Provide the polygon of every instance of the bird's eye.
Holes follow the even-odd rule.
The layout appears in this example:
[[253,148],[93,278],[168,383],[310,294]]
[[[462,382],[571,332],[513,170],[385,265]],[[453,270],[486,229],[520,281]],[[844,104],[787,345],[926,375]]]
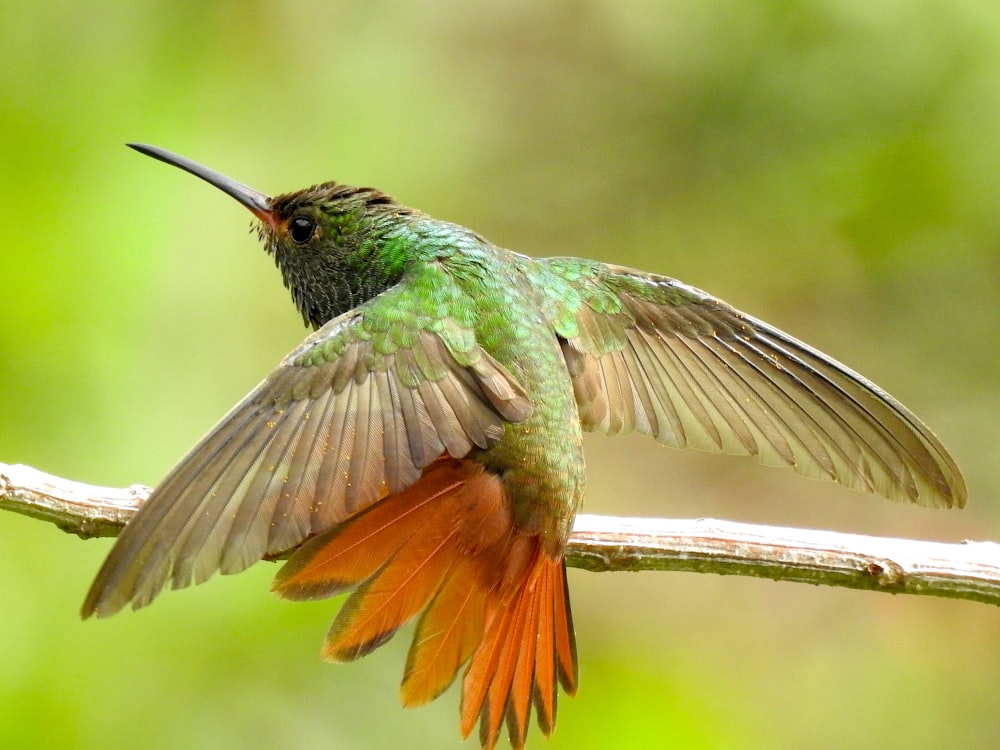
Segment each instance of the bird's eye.
[[295,243],[299,244],[303,244],[307,242],[312,238],[315,228],[315,223],[311,218],[303,216],[293,218],[289,223],[288,228],[288,234]]

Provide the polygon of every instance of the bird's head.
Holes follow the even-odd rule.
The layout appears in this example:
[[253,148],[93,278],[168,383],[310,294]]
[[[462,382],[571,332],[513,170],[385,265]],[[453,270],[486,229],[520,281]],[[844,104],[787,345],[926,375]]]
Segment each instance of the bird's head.
[[375,188],[359,188],[332,182],[322,183],[303,190],[271,197],[203,165],[161,148],[142,144],[128,144],[135,150],[193,174],[228,194],[252,212],[258,220],[257,229],[260,238],[280,269],[295,303],[307,324],[317,328],[331,319],[371,298],[398,281],[403,269],[398,257],[388,258],[381,250],[402,218],[416,214]]

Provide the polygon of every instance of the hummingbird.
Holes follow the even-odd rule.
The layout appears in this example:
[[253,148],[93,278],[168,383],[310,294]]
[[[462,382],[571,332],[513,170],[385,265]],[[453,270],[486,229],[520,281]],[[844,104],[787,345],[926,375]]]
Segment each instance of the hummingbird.
[[545,736],[555,727],[558,688],[573,696],[578,686],[577,651],[564,560],[568,537],[585,492],[582,432],[643,433],[668,446],[739,455],[891,499],[938,507],[962,507],[967,493],[959,468],[940,442],[910,410],[864,377],[797,339],[679,280],[614,265],[572,257],[533,258],[501,248],[471,230],[405,206],[378,189],[327,182],[273,198],[161,147],[129,143],[137,151],[198,176],[245,206],[311,334],[188,453],[153,492],[117,539],[83,603],[83,618],[148,605],[168,582],[174,589],[243,570],[261,559],[287,559],[272,584],[279,597],[308,601],[351,591],[326,636],[322,656],[337,663],[363,657],[415,620],[401,687],[402,704],[413,707],[434,700],[461,674],[460,729],[466,738],[478,724],[482,747],[492,750],[505,723],[512,748],[523,748],[532,714]]

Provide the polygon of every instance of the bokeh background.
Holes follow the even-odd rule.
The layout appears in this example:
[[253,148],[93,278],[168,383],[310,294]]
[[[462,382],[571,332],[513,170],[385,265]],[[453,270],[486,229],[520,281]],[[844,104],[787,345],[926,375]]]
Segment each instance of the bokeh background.
[[[477,229],[502,245],[537,255],[583,255],[680,277],[817,345],[888,388],[932,425],[964,468],[972,496],[965,512],[936,512],[899,506],[740,460],[672,451],[636,437],[590,439],[588,512],[719,518],[941,540],[1000,539],[1000,470],[997,466],[1000,356],[1000,6],[991,1],[757,2],[598,0],[572,2],[37,2],[0,6],[0,460],[108,486],[156,482],[199,436],[305,335],[271,262],[247,233],[248,215],[221,193],[122,147],[135,139],[169,147],[273,194],[329,179],[380,186],[404,202]],[[533,729],[530,746],[558,748],[996,747],[1000,739],[1000,611],[981,605],[687,574],[590,574],[571,572],[582,675],[580,695],[562,702],[558,729],[548,746]],[[82,624],[76,611],[111,540],[81,541],[45,524],[8,513],[0,516],[0,746],[46,748],[458,748],[457,691],[418,711],[397,706],[406,637],[354,665],[324,665],[317,651],[336,603],[288,604],[268,594],[272,564],[167,596],[145,611]]]

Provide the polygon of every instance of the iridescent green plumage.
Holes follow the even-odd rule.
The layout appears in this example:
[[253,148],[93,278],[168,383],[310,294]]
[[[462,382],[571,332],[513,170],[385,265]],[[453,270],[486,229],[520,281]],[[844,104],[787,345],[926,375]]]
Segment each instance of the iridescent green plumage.
[[[317,329],[213,429],[166,478],[122,534],[88,594],[84,616],[148,604],[168,581],[176,588],[300,549],[275,584],[282,595],[303,599],[361,584],[331,633],[327,655],[352,659],[384,641],[407,619],[423,612],[407,672],[422,675],[404,693],[412,703],[432,699],[467,659],[462,716],[464,731],[481,715],[483,745],[493,747],[504,714],[515,746],[523,744],[531,695],[544,731],[554,724],[556,675],[569,692],[575,689],[575,650],[562,570],[562,553],[584,490],[582,431],[642,432],[668,445],[742,455],[897,500],[944,507],[963,505],[966,489],[958,469],[941,444],[914,415],[878,387],[812,348],[692,287],[668,278],[576,258],[532,259],[500,248],[469,230],[404,207],[377,190],[327,183],[272,199],[192,162],[152,147],[138,149],[202,177],[242,202],[261,220],[260,233],[305,321]],[[442,642],[441,619],[455,610],[473,619]],[[352,533],[383,541],[357,561]],[[420,643],[433,643],[449,664],[437,672]],[[396,505],[423,525],[408,529],[403,518],[378,514]],[[403,582],[425,575],[412,598]]]

